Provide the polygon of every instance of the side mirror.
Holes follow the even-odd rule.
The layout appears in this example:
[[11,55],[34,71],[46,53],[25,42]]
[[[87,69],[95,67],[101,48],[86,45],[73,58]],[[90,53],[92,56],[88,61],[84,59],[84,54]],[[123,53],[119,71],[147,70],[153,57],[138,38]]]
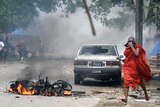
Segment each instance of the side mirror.
[[122,55],[120,55],[120,59],[124,58],[124,56]]
[[121,54],[120,56],[115,59],[122,60],[122,58],[124,58],[123,54],[122,56]]

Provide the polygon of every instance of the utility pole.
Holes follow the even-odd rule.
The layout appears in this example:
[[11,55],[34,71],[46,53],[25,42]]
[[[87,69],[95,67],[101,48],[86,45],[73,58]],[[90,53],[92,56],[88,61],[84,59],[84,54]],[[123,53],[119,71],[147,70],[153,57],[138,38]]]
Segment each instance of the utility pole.
[[135,23],[136,21],[135,26],[135,38],[137,42],[138,43],[142,45],[143,45],[143,0],[135,0],[136,8]]

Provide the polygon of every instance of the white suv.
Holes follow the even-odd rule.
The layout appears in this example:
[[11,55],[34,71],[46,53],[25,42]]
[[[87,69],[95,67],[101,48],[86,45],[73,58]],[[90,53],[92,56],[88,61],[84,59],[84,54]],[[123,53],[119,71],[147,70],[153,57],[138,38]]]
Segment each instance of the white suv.
[[115,45],[103,44],[86,44],[82,46],[81,47],[79,50],[74,62],[74,80],[75,84],[80,84],[80,81],[83,81],[85,77],[86,78],[88,77],[93,78],[98,80],[107,81],[111,79],[114,80],[116,85],[120,85],[121,83],[121,71],[122,67],[121,62],[121,58],[118,53],[117,48]]

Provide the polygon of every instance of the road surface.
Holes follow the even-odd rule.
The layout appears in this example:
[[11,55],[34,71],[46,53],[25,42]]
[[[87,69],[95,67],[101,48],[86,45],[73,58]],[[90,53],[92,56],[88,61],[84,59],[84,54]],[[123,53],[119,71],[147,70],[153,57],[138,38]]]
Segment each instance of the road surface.
[[[160,105],[160,90],[157,89],[160,88],[160,81],[153,81],[153,80],[149,83],[145,85],[147,85],[147,89],[151,98],[150,99],[150,100],[146,102],[143,95],[144,94],[140,95],[137,92],[130,90],[130,94],[128,104],[126,105],[122,102],[120,100],[123,96],[123,84],[119,86],[115,86],[112,82],[108,82],[104,83],[99,81],[97,81],[90,79],[86,79],[84,83],[80,85],[75,85],[74,83],[73,66],[73,60],[63,59],[53,59],[55,60],[43,61],[32,61],[26,62],[22,64],[20,62],[12,61],[13,62],[0,63],[0,73],[1,71],[0,80],[0,107],[54,107],[107,107],[112,106],[121,107],[125,106],[126,107],[159,107]],[[73,87],[73,91],[85,91],[86,93],[81,95],[75,96],[56,97],[54,96],[50,97],[33,95],[34,96],[13,94],[6,91],[6,87],[9,82],[15,80],[19,78],[28,79],[32,78],[33,79],[38,79],[38,78],[41,73],[41,78],[45,78],[48,77],[50,82],[52,83],[58,80],[64,80],[69,82]]]

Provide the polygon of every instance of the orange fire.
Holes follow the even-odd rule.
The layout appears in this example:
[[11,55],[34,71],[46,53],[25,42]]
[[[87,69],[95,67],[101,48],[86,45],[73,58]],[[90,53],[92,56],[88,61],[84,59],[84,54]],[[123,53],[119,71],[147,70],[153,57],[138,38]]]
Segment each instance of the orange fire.
[[46,90],[45,95],[47,96],[51,96],[51,93],[48,92],[48,90]]
[[13,92],[15,91],[11,88],[7,91],[12,92]]
[[8,91],[16,94],[29,95],[37,95],[52,96],[70,96],[72,95],[72,91],[71,90],[67,90],[61,88],[63,87],[59,87],[57,88],[51,86],[53,85],[46,86],[46,84],[42,83],[43,84],[38,84],[31,81],[11,81],[10,88],[9,87]]
[[34,95],[36,91],[35,90],[31,90],[23,87],[22,84],[18,84],[17,90],[19,94],[28,95]]

